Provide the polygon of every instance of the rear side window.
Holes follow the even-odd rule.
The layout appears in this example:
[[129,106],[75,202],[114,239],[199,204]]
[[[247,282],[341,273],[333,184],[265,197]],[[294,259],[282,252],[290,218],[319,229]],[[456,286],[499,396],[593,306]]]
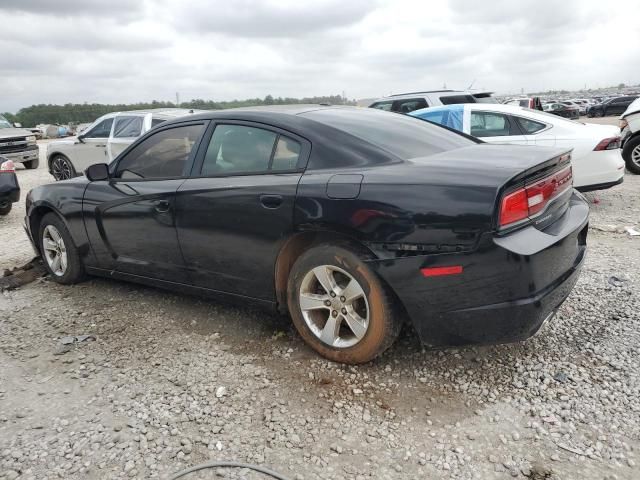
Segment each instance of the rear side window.
[[116,118],[113,137],[116,138],[135,138],[141,135],[143,123],[143,118],[139,116],[122,116]]
[[423,157],[442,152],[475,144],[476,142],[466,137],[431,123],[407,115],[392,115],[372,109],[352,109],[331,108],[311,111],[299,115],[342,131],[387,151],[400,159],[407,159]]
[[457,104],[470,103],[476,103],[476,98],[471,95],[452,95],[450,96],[446,96],[440,97],[440,101],[441,101],[443,105]]
[[533,134],[543,129],[547,126],[543,123],[539,122],[533,120],[520,117],[511,117],[515,118],[523,132],[526,134]]
[[387,111],[391,111],[393,103],[393,101],[385,101],[381,102],[377,102],[371,105],[370,108],[373,108],[382,110]]
[[470,120],[470,135],[482,138],[483,137],[507,136],[521,133],[517,129],[512,127],[511,121],[507,115],[490,112],[472,112]]
[[158,118],[152,118],[151,124],[151,128],[153,128],[165,122],[167,120]]
[[126,179],[146,179],[176,177],[181,177],[194,145],[204,130],[204,125],[190,125],[160,131],[150,136],[133,148],[119,163],[117,168],[116,177]]
[[429,107],[426,100],[422,98],[414,99],[398,100],[395,105],[393,110],[400,113],[408,113],[420,109]]

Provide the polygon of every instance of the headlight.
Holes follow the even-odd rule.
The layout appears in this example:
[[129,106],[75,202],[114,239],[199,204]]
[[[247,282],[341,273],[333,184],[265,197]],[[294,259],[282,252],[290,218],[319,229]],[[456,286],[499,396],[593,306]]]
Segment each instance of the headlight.
[[33,136],[28,136],[26,137],[26,141],[29,143],[36,143],[36,136],[32,135]]

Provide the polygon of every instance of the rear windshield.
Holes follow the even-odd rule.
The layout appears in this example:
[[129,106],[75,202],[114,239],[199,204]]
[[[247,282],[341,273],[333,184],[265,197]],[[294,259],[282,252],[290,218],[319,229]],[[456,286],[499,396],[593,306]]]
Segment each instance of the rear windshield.
[[422,157],[479,143],[462,135],[420,119],[395,113],[384,112],[376,109],[347,109],[334,108],[305,112],[300,115],[343,131],[379,147],[404,160]]

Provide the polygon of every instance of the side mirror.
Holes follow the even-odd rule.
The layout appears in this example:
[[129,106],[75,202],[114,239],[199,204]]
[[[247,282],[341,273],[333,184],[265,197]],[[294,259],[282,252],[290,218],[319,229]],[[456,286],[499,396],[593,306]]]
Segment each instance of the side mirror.
[[99,163],[89,166],[85,171],[85,175],[89,181],[97,181],[108,180],[109,176],[108,165],[104,163]]
[[77,139],[79,143],[85,143],[84,140],[84,136],[82,135],[77,135]]
[[15,128],[22,128],[22,127],[21,123],[19,123],[17,122],[13,124]]

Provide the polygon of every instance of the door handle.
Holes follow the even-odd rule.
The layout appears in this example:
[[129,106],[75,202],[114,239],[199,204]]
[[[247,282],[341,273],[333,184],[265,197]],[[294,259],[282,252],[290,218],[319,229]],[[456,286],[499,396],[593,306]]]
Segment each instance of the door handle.
[[95,147],[100,148],[102,147],[106,147],[106,144],[96,144]]
[[275,209],[281,206],[283,202],[283,197],[280,195],[260,195],[260,201],[263,207],[270,209]]
[[170,207],[170,202],[167,200],[158,200],[153,202],[154,207],[157,213],[165,213],[169,211]]

